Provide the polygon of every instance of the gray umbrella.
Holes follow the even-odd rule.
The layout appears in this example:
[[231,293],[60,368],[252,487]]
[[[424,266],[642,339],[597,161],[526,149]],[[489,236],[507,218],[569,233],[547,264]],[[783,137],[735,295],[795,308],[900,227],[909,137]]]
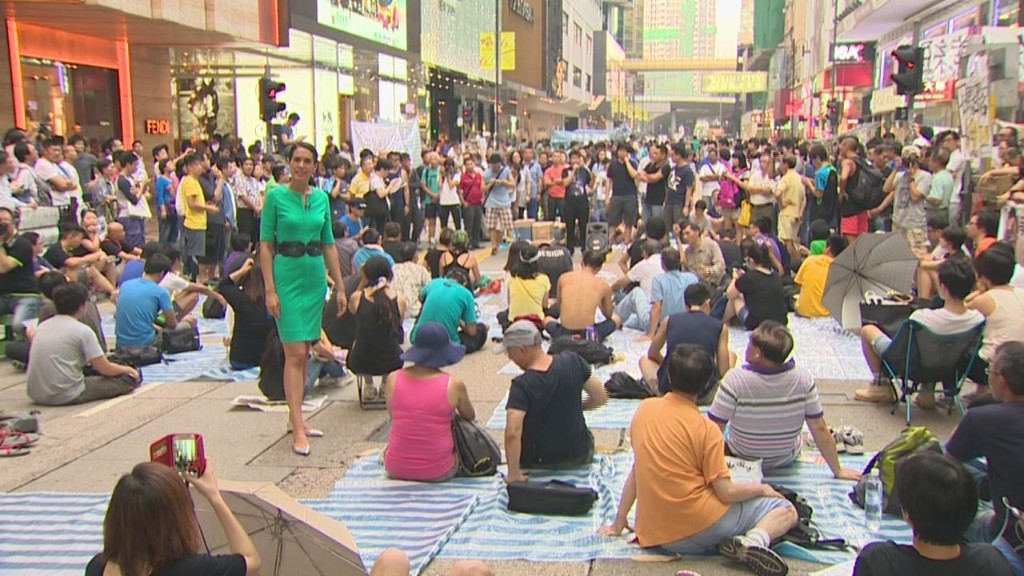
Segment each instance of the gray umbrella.
[[831,265],[823,298],[823,304],[844,328],[860,328],[860,317],[859,306],[867,292],[872,291],[883,297],[890,291],[910,294],[919,259],[903,236],[896,233],[862,235],[837,257]]
[[[366,572],[352,536],[343,524],[304,507],[271,483],[251,483],[219,481],[220,491],[226,503],[249,535],[261,557],[262,565],[259,573],[263,576],[365,576]],[[196,511],[198,520],[211,554],[229,554],[228,542],[215,513],[204,499],[196,499]]]

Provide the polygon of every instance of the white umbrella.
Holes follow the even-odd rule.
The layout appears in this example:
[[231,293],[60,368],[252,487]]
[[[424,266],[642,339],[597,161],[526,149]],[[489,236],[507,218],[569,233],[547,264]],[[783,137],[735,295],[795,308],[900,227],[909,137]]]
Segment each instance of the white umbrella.
[[919,260],[904,237],[898,233],[870,234],[860,236],[831,263],[822,303],[844,328],[861,328],[860,305],[866,293],[874,292],[882,296],[891,291],[907,294],[911,291]]
[[[220,490],[224,500],[251,538],[261,558],[260,575],[265,576],[319,575],[324,576],[365,576],[367,572],[363,564],[354,541],[345,525],[311,510],[301,505],[271,483],[248,483],[219,481]],[[204,499],[196,499],[196,514],[211,554],[230,554],[227,539],[215,514]]]

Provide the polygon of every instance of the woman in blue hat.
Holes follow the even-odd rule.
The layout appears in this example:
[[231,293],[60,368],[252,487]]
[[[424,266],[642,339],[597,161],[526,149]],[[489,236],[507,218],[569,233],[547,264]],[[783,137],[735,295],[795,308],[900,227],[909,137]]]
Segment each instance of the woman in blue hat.
[[384,456],[384,467],[391,478],[410,481],[441,482],[454,478],[458,471],[458,459],[455,453],[455,442],[452,431],[452,418],[457,417],[471,421],[475,419],[475,410],[469,398],[465,383],[440,369],[458,363],[465,355],[465,348],[450,341],[446,328],[437,322],[429,322],[419,327],[415,344],[401,355],[401,360],[412,365],[392,373],[386,378],[383,391],[392,422],[390,434]]

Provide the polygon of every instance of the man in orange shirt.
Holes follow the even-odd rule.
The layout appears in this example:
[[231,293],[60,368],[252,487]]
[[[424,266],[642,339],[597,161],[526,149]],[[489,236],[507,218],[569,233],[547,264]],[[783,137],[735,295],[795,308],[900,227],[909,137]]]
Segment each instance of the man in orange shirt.
[[797,523],[798,516],[793,506],[768,485],[759,483],[733,483],[725,458],[725,443],[719,426],[701,414],[696,405],[696,397],[712,376],[714,364],[708,352],[698,346],[681,343],[668,358],[671,391],[663,397],[649,399],[641,403],[630,426],[635,463],[626,481],[614,524],[599,529],[606,536],[619,536],[628,526],[628,514],[636,502],[635,532],[641,546],[683,555],[704,553],[715,549],[728,558],[742,562],[755,573],[764,576],[786,576],[789,567],[770,547],[771,541],[780,537]]
[[993,210],[984,210],[971,216],[967,226],[966,232],[973,245],[974,249],[973,257],[976,258],[997,243],[998,239],[999,217],[998,213]]
[[546,219],[553,222],[556,216],[563,217],[563,207],[566,191],[566,187],[571,181],[571,170],[566,164],[566,154],[562,151],[555,151],[553,155],[553,164],[544,171],[543,185],[548,197]]

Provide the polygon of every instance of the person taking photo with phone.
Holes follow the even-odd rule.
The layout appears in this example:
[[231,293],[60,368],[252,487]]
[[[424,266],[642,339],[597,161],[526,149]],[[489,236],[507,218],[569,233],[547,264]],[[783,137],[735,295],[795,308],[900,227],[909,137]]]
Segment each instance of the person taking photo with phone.
[[[179,476],[171,467],[153,462],[140,463],[120,479],[113,490],[104,521],[103,551],[92,558],[85,570],[85,576],[180,576],[206,574],[224,576],[252,576],[258,573],[261,563],[260,556],[249,536],[222,498],[209,460],[202,476]],[[199,552],[204,540],[194,512],[194,503],[188,489],[189,485],[205,498],[216,516],[226,537],[231,555],[214,555]]]

